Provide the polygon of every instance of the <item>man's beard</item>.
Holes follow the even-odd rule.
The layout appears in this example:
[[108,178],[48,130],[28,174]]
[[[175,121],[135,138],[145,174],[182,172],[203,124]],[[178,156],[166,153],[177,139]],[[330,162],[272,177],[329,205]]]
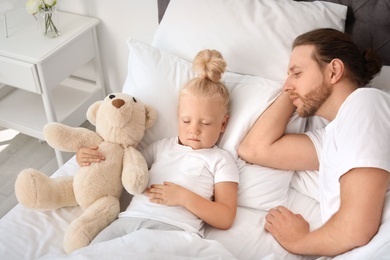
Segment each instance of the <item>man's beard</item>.
[[319,109],[329,97],[332,94],[331,85],[324,83],[321,84],[304,96],[300,96],[300,99],[302,103],[302,107],[296,109],[299,116],[304,117],[310,117],[315,115]]

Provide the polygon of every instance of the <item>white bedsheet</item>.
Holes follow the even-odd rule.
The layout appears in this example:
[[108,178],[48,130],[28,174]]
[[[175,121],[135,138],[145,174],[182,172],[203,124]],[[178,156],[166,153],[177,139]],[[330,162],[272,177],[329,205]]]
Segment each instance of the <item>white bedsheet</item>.
[[66,255],[55,253],[50,253],[41,259],[100,259],[109,257],[111,259],[222,259],[237,259],[217,241],[202,239],[197,235],[186,232],[178,231],[166,231],[142,229],[119,238],[85,247],[74,252],[70,255]]
[[[0,220],[0,259],[153,259],[238,259],[242,260],[251,259],[308,259],[308,257],[293,255],[284,250],[271,235],[264,230],[264,221],[265,211],[239,206],[236,219],[231,229],[224,231],[206,227],[205,240],[187,232],[175,231],[140,230],[122,237],[77,250],[70,255],[66,255],[62,248],[62,242],[65,229],[72,220],[82,212],[79,207],[66,208],[50,211],[39,211],[27,209],[20,205],[19,204]],[[386,221],[381,227],[378,233],[367,246],[353,250],[343,255],[336,257],[336,259],[390,259],[390,221]],[[290,188],[287,206],[295,212],[301,213],[311,224],[311,228],[315,229],[321,225],[319,208],[318,202]],[[74,172],[77,166],[74,157],[56,172],[53,176],[70,175]]]

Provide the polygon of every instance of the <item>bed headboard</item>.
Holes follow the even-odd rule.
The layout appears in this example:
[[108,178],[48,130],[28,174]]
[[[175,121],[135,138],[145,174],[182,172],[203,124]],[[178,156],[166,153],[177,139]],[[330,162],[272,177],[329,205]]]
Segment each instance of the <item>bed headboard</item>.
[[[342,4],[348,6],[348,11],[345,30],[348,34],[352,35],[352,37],[361,50],[369,48],[373,48],[383,60],[384,65],[390,65],[390,0],[326,0],[326,2],[330,2]],[[158,19],[161,20],[169,3],[169,0],[158,0]],[[309,2],[313,0],[300,0]]]

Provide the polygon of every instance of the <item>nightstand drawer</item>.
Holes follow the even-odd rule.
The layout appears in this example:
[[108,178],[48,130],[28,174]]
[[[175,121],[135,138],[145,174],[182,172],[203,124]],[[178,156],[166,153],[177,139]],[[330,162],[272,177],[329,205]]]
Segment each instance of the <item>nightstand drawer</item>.
[[0,57],[0,82],[17,88],[29,91],[36,93],[42,93],[39,84],[37,72],[34,64],[19,61],[10,59],[4,57]]

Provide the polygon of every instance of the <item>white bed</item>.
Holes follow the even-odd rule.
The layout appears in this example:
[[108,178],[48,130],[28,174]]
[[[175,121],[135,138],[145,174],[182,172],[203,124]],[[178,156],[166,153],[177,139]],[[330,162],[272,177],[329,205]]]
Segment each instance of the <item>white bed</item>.
[[[271,235],[264,230],[264,217],[268,209],[283,204],[296,213],[302,214],[314,229],[322,225],[318,200],[317,172],[302,172],[283,171],[247,164],[239,159],[236,152],[237,146],[256,119],[274,99],[280,91],[285,74],[292,39],[299,34],[317,27],[331,27],[345,31],[346,6],[320,2],[297,2],[286,0],[241,0],[237,1],[217,0],[210,1],[198,0],[171,0],[151,45],[145,44],[129,38],[127,42],[129,49],[128,76],[122,90],[155,107],[158,112],[158,119],[154,127],[148,130],[140,146],[144,146],[160,138],[177,135],[176,119],[177,95],[179,87],[192,76],[190,61],[200,49],[213,48],[221,51],[227,61],[229,71],[222,77],[232,94],[231,118],[227,130],[219,142],[219,146],[229,151],[236,160],[240,171],[240,183],[238,195],[238,209],[233,228],[223,231],[206,226],[204,239],[186,232],[170,231],[141,230],[120,238],[86,247],[67,255],[63,252],[62,242],[65,229],[73,219],[81,213],[81,209],[77,207],[46,211],[29,210],[19,204],[0,220],[0,259],[244,259],[306,259],[310,258],[291,254],[284,250]],[[336,257],[333,259],[390,259],[390,218],[384,221],[379,231],[369,244]],[[323,126],[327,123],[317,118],[306,120],[293,115],[289,123],[288,132],[299,132]],[[373,82],[373,86],[390,91],[390,67],[385,65],[380,75]],[[51,176],[73,175],[78,166],[73,158]],[[390,64],[388,46],[383,55],[385,63]],[[370,1],[384,4],[385,12],[379,12],[388,14],[390,6],[383,1]],[[125,194],[121,204],[125,207],[130,197]],[[164,1],[160,0],[159,5],[161,17]],[[390,210],[390,196],[387,200],[386,210]],[[328,259],[325,257],[310,257],[314,259]]]

